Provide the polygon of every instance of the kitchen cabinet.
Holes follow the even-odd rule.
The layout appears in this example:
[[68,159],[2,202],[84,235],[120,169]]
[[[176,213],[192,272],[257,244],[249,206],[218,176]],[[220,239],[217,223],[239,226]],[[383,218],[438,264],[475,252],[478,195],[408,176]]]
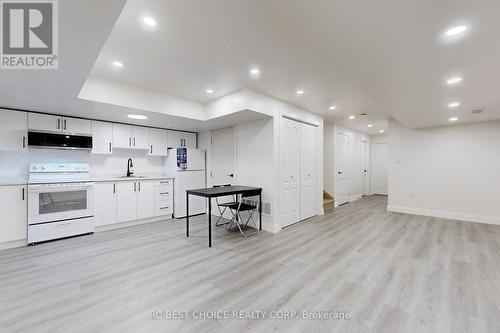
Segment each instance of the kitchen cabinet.
[[149,129],[145,127],[127,125],[117,124],[112,124],[113,138],[113,147],[117,148],[136,149],[149,149]]
[[25,185],[15,185],[13,186],[0,186],[0,206],[0,212],[2,213],[2,217],[0,220],[0,242],[6,242],[18,240],[27,239],[27,190]]
[[60,132],[75,135],[86,135],[90,136],[92,133],[90,120],[50,115],[33,113],[28,113],[28,129],[30,130],[48,132]]
[[113,130],[113,126],[111,123],[95,121],[92,121],[92,153],[97,154],[112,154]]
[[168,136],[166,130],[156,129],[149,129],[149,145],[150,143],[149,155],[154,156],[167,156],[167,144]]
[[112,182],[104,182],[102,183],[96,183],[95,188],[95,225],[98,226],[113,224],[117,222],[117,202],[116,187],[116,183]]
[[179,147],[196,148],[196,133],[192,133],[176,131],[168,131],[168,147],[173,148]]
[[129,221],[137,219],[137,194],[136,196],[137,187],[136,182],[132,181],[120,181],[116,183],[116,200],[117,222],[122,222]]
[[137,181],[137,192],[136,190],[137,197],[137,219],[141,219],[148,218],[155,216],[155,181]]
[[24,112],[4,110],[0,110],[0,151],[13,151],[22,152],[27,151],[27,113]]

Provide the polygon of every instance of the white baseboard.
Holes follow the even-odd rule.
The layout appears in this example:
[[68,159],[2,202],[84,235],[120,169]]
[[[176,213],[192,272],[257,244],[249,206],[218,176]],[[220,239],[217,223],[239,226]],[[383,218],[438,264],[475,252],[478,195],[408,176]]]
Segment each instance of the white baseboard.
[[20,239],[22,240],[18,240],[5,242],[0,243],[0,250],[4,250],[14,248],[20,247],[27,246],[27,239]]
[[95,228],[95,232],[98,232],[118,229],[133,226],[138,225],[155,222],[166,221],[175,220],[169,215],[167,216],[157,217],[139,220],[135,220],[127,222],[116,223],[107,225],[97,226]]
[[448,211],[434,210],[424,209],[412,207],[408,207],[395,205],[387,205],[387,211],[417,215],[429,216],[433,217],[456,220],[470,222],[476,222],[480,223],[489,224],[500,225],[500,217],[481,215],[470,214],[464,213],[460,213]]
[[[358,200],[362,198],[362,195],[358,194],[350,196],[349,197],[349,198],[347,202],[345,203],[348,203]],[[334,199],[334,207],[337,207],[341,205],[336,201]]]

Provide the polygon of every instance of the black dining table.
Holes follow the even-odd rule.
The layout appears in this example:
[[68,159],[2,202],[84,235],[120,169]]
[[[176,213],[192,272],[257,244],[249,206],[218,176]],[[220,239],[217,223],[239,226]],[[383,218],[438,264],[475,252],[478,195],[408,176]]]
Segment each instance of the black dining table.
[[210,248],[212,246],[211,209],[211,199],[213,198],[225,196],[239,195],[243,195],[246,193],[253,193],[257,191],[259,194],[259,205],[258,209],[259,213],[259,231],[263,230],[262,229],[262,188],[256,187],[245,186],[235,185],[230,186],[225,186],[209,188],[192,189],[186,191],[186,237],[189,237],[189,195],[192,195],[207,198],[208,200],[208,224],[209,246]]

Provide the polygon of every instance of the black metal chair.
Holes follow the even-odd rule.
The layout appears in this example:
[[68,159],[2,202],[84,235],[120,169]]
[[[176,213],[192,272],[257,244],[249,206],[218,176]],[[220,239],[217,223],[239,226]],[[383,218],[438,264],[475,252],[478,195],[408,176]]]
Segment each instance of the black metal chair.
[[[253,213],[259,209],[260,205],[259,196],[261,193],[259,189],[254,191],[248,191],[241,195],[240,202],[236,202],[229,206],[228,207],[233,215],[233,217],[229,223],[228,231],[239,229],[240,232],[245,238],[252,235],[256,234],[258,231],[257,225],[253,217]],[[257,231],[247,234],[244,233],[242,227],[247,228],[250,221],[252,222],[256,230]],[[249,216],[245,223],[240,223],[243,219],[240,212],[248,212]],[[256,196],[257,200],[256,201],[248,199]],[[236,224],[235,228],[232,224]]]
[[[228,223],[227,221],[222,223],[220,222],[223,217],[224,212],[232,205],[237,204],[237,199],[235,195],[232,196],[233,201],[229,202],[220,203],[217,197],[215,198],[216,202],[220,215],[215,225],[218,227],[220,226],[224,226],[230,223],[230,220]],[[225,184],[223,185],[213,185],[213,188],[231,186],[231,184]],[[223,209],[220,208],[223,207]]]

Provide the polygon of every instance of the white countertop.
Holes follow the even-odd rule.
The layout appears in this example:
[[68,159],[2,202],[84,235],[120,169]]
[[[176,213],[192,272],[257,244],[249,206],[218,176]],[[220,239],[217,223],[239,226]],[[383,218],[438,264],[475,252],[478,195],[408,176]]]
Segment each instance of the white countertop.
[[[106,182],[129,181],[140,181],[168,179],[174,179],[175,177],[171,175],[157,175],[139,174],[137,175],[143,177],[133,177],[127,178],[113,175],[103,176],[92,176],[88,181],[101,182]],[[17,177],[0,176],[0,186],[4,186],[27,185],[28,181],[27,177],[15,176]]]

